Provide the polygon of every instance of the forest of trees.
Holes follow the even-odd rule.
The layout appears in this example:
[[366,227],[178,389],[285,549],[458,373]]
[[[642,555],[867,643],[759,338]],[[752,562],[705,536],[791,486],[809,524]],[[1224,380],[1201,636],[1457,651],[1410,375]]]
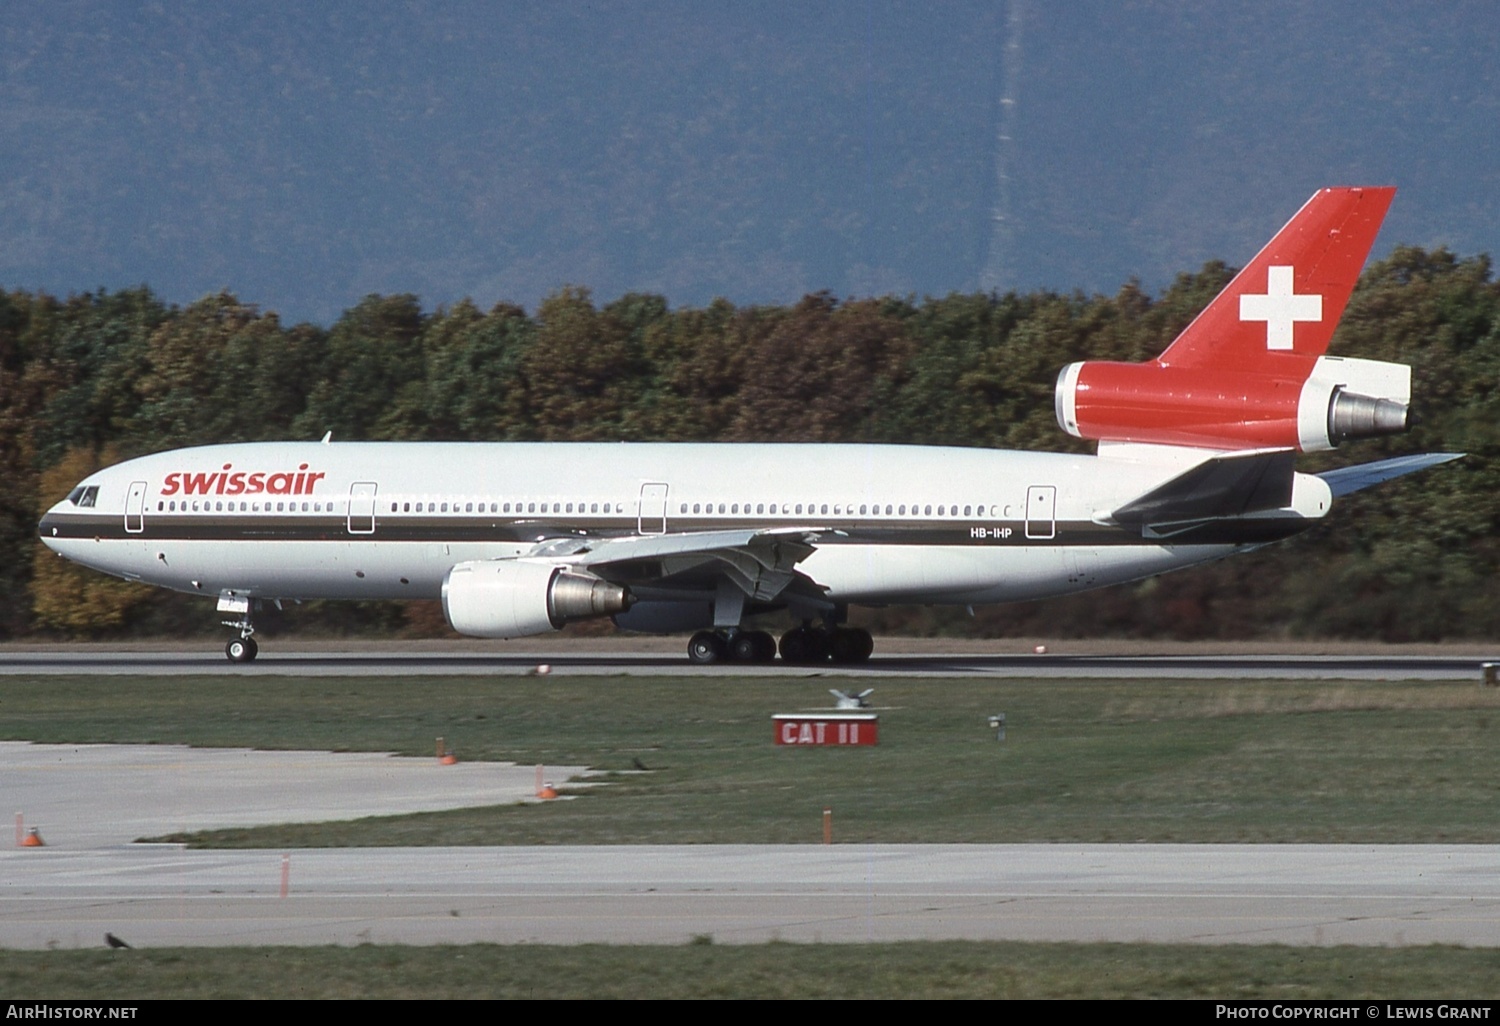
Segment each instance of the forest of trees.
[[[817,293],[790,307],[737,307],[721,299],[705,308],[672,310],[661,296],[632,294],[598,307],[585,289],[567,288],[547,298],[533,314],[504,303],[484,312],[468,302],[430,312],[412,295],[370,296],[329,327],[289,325],[226,292],[181,308],[165,305],[147,287],[58,298],[21,290],[0,295],[0,639],[209,633],[218,627],[211,603],[124,584],[59,562],[34,537],[39,513],[96,466],[148,452],[200,443],[318,437],[331,429],[336,439],[864,441],[1064,450],[1081,447],[1054,424],[1052,392],[1058,368],[1079,359],[1139,360],[1157,354],[1233,274],[1214,262],[1151,298],[1132,282],[1111,297],[1046,293],[840,300]],[[857,610],[855,619],[876,630],[1048,636],[1490,638],[1500,625],[1500,294],[1489,260],[1403,247],[1365,271],[1333,343],[1333,352],[1412,364],[1417,426],[1406,436],[1361,443],[1300,461],[1310,471],[1415,451],[1467,451],[1464,461],[1341,500],[1330,519],[1297,539],[1222,564],[1062,600],[981,610],[975,620],[953,610]],[[432,604],[309,604],[285,614],[285,629],[430,633],[443,629]]]

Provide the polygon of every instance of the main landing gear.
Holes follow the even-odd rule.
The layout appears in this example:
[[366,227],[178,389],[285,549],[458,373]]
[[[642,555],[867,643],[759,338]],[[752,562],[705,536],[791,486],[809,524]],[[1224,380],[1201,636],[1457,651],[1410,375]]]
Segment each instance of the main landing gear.
[[768,633],[761,631],[751,631],[722,629],[699,631],[692,636],[688,645],[688,655],[691,662],[698,664],[711,664],[727,660],[750,663],[763,663],[773,661],[777,649],[775,639]]
[[[782,634],[779,649],[783,661],[794,664],[809,665],[831,661],[837,664],[863,663],[869,659],[874,647],[873,637],[865,629],[842,626],[815,627],[806,624]],[[765,632],[721,629],[699,631],[688,641],[689,660],[696,664],[711,664],[726,661],[754,663],[767,663],[775,659],[778,646],[770,634]]]

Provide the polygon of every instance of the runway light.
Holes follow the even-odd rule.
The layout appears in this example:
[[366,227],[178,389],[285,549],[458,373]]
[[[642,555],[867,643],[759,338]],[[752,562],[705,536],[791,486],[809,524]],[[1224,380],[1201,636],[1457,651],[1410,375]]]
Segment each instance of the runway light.
[[543,676],[550,674],[551,668],[549,664],[543,663],[537,666],[534,671],[536,675]]
[[1038,644],[1034,649],[1035,654],[1042,655],[1046,654],[1048,650],[1047,646],[1043,644]]

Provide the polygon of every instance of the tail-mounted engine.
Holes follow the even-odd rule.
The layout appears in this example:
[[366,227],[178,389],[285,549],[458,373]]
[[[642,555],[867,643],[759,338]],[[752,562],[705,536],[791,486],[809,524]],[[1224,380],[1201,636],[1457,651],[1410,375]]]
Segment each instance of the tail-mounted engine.
[[451,568],[442,584],[442,601],[446,618],[454,630],[466,636],[501,639],[524,637],[556,630],[573,621],[614,615],[628,610],[635,599],[626,588],[589,575],[544,563],[499,560],[460,563]]
[[1139,364],[1088,362],[1070,364],[1060,372],[1054,397],[1059,426],[1076,437],[1100,441],[1149,443],[1220,449],[1296,448],[1305,451],[1329,450],[1343,441],[1400,433],[1409,428],[1410,367],[1372,360],[1320,356],[1312,364],[1311,373],[1301,377],[1231,372],[1219,368],[1173,367],[1155,361]]

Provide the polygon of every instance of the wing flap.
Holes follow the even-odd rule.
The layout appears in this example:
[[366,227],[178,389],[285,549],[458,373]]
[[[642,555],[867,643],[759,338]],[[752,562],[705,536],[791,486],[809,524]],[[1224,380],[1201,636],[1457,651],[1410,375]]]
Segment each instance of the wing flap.
[[609,567],[650,561],[658,564],[660,576],[667,577],[708,564],[731,581],[753,601],[773,601],[797,579],[796,565],[814,551],[818,528],[782,528],[769,530],[742,530],[642,536],[591,541],[587,550],[568,556],[568,563],[608,576]]

